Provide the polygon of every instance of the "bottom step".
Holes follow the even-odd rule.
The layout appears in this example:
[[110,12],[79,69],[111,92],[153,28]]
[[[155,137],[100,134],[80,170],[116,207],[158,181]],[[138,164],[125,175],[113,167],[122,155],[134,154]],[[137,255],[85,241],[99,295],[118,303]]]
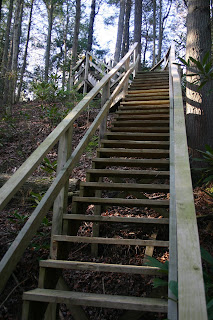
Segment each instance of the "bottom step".
[[52,303],[70,303],[76,305],[90,306],[94,307],[113,308],[118,309],[133,310],[155,312],[159,312],[166,313],[168,308],[168,302],[164,299],[146,298],[127,296],[110,295],[100,294],[94,294],[81,292],[63,291],[59,290],[41,289],[36,289],[31,291],[30,291],[23,294],[23,300],[32,301],[36,301]]

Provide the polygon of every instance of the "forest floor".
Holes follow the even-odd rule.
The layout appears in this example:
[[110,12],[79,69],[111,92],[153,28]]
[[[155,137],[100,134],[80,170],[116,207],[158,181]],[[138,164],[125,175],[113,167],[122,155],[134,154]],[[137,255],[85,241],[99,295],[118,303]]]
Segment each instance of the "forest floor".
[[[1,115],[0,130],[0,175],[12,175],[52,130],[55,126],[54,114],[47,114],[37,101],[14,105],[12,118]],[[37,287],[39,270],[38,265],[38,260],[48,258],[51,226],[51,211],[41,225],[36,235],[31,242],[9,280],[0,300],[0,320],[21,320],[22,296],[23,292]],[[148,296],[152,290],[152,283],[150,278],[146,279],[138,275],[128,276],[119,274],[115,277],[110,274],[104,276],[100,273],[82,272],[80,278],[78,272],[73,272],[72,279],[65,272],[64,277],[68,279],[70,286],[75,290],[89,290],[93,292],[102,292],[109,293],[112,289],[114,294],[131,294],[141,296]],[[41,194],[23,191],[9,203],[0,215],[0,257],[1,259],[33,210]],[[194,187],[194,194],[200,241],[201,245],[213,256],[213,211],[213,200],[205,192],[202,187]],[[71,258],[75,260],[103,262],[107,263],[140,264],[144,256],[142,249],[132,248],[116,250],[101,246],[101,256],[95,260],[89,257],[89,249],[87,245],[78,244],[74,248]],[[95,154],[95,148],[97,144],[97,138],[95,135],[89,146],[82,155],[78,165],[73,172],[72,177],[81,180],[85,180],[86,170],[91,164],[92,158]],[[73,145],[75,148],[85,132],[99,110],[93,107],[89,112],[85,111],[74,124]],[[117,320],[121,312],[103,309],[87,308],[87,312],[89,320]],[[56,146],[47,156],[53,169],[49,179],[53,178],[55,168],[54,164],[57,154]],[[40,165],[33,175],[44,180],[48,174],[44,166]],[[154,252],[154,257],[163,262],[169,258],[168,252]],[[60,311],[60,318],[66,320],[73,319],[70,314],[63,305]],[[137,236],[135,229],[128,230],[124,228],[119,231],[125,237]],[[84,236],[91,232],[91,224],[84,224],[80,231]],[[164,319],[165,315],[160,314],[153,318],[144,314],[142,319]],[[105,226],[103,232],[112,237],[115,230]],[[166,237],[168,233],[164,226],[159,232]],[[64,110],[63,105],[57,105],[58,110]],[[151,234],[153,230],[146,230],[147,234]],[[113,209],[106,214],[114,214]],[[112,116],[109,116],[109,124]],[[45,161],[44,165],[50,164]],[[143,288],[141,293],[141,283]]]

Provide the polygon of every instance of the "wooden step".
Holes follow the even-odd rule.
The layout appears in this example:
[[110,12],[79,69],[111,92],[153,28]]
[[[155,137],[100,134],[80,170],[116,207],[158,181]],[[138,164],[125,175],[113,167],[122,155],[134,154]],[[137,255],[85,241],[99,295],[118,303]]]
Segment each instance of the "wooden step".
[[130,90],[138,90],[136,89],[143,90],[149,90],[150,88],[153,89],[165,89],[169,90],[169,86],[168,85],[160,84],[156,85],[152,87],[148,85],[134,84],[133,86],[133,83],[130,87]]
[[73,202],[80,203],[96,204],[105,205],[121,206],[134,207],[151,207],[164,208],[168,208],[169,206],[169,200],[160,200],[140,199],[133,199],[113,198],[108,198],[88,197],[84,197],[74,196],[72,200]]
[[168,78],[166,79],[158,79],[154,80],[150,79],[134,79],[134,80],[131,85],[132,86],[130,87],[139,85],[141,86],[145,85],[147,86],[151,86],[149,87],[154,88],[159,85],[165,85],[169,86],[169,80]]
[[115,148],[116,149],[110,148],[101,148],[97,149],[97,153],[98,152],[100,157],[115,157],[113,156],[122,157],[130,157],[149,158],[153,158],[157,159],[162,158],[169,158],[169,151],[164,149],[129,149],[119,148],[121,149]]
[[163,96],[166,96],[167,99],[169,99],[169,92],[167,91],[162,91],[158,92],[160,91],[148,92],[140,92],[137,90],[138,91],[134,93],[130,91],[129,90],[125,96],[125,100],[127,98],[139,97],[138,98],[148,97],[155,98],[159,96],[160,100]]
[[140,142],[142,141],[121,140],[123,141],[117,140],[110,140],[102,139],[101,142],[101,146],[105,148],[116,148],[135,149],[168,149],[169,147],[169,142],[167,141],[146,141]]
[[148,170],[123,170],[101,169],[89,169],[88,168],[87,173],[95,177],[114,177],[133,178],[155,178],[160,179],[160,178],[164,179],[168,179],[170,174],[169,171]]
[[159,126],[168,127],[169,125],[169,120],[128,120],[119,121],[119,119],[116,119],[116,120],[112,122],[112,125],[116,127],[121,126],[141,126],[145,127],[154,126]]
[[133,94],[131,95],[126,95],[124,101],[134,101],[138,100],[145,101],[149,101],[150,99],[153,100],[168,100],[169,98],[169,96],[164,94],[165,95],[158,95],[154,96],[153,94],[147,95],[149,94],[145,95],[146,94],[142,95]]
[[129,95],[134,94],[132,95],[137,94],[156,94],[163,93],[161,94],[168,93],[169,93],[169,90],[167,89],[152,89],[154,88],[146,90],[143,89],[139,90],[140,89],[136,90],[133,90],[129,89],[127,94]]
[[161,269],[156,267],[143,266],[133,265],[127,265],[113,264],[101,263],[87,262],[75,261],[71,261],[57,260],[50,259],[46,260],[40,260],[39,265],[40,263],[40,267],[47,268],[63,269],[70,270],[86,270],[96,272],[103,272],[124,273],[132,274],[153,275],[161,275],[161,277],[163,273]]
[[121,106],[130,106],[135,105],[133,106],[139,105],[148,106],[152,105],[158,107],[160,105],[164,105],[168,107],[170,103],[171,102],[167,99],[165,100],[157,100],[141,101],[143,100],[137,101],[139,100],[131,101],[123,101],[121,104]]
[[168,111],[169,113],[169,106],[168,104],[164,105],[157,105],[159,106],[153,105],[145,105],[141,103],[137,103],[137,104],[132,103],[132,106],[131,104],[125,105],[121,104],[119,108],[119,110],[138,110],[138,109],[146,111],[148,110],[151,111],[158,111],[158,112],[164,109]]
[[143,115],[139,115],[131,114],[131,117],[129,115],[123,114],[115,114],[114,118],[120,121],[126,120],[131,118],[132,121],[133,120],[162,120],[166,119],[165,120],[169,119],[169,114],[157,114]]
[[129,217],[108,216],[96,215],[75,214],[74,214],[64,214],[63,217],[64,220],[75,220],[79,221],[96,222],[116,223],[120,223],[129,224],[133,223],[134,224],[142,224],[165,225],[169,224],[169,219],[167,218],[157,218]]
[[156,312],[167,312],[168,307],[168,303],[166,299],[147,298],[124,296],[88,293],[82,292],[77,292],[57,290],[45,289],[34,289],[23,294],[23,300],[28,301],[38,301],[52,303],[58,303],[88,306],[96,307],[109,308],[121,309],[130,310],[147,311]]
[[162,114],[169,115],[169,108],[163,108],[155,109],[149,108],[151,109],[145,109],[139,106],[137,106],[133,108],[125,107],[119,108],[119,110],[115,113],[118,115],[153,115],[160,115]]
[[145,246],[164,247],[168,247],[169,245],[169,241],[157,240],[147,240],[133,239],[113,238],[93,237],[74,236],[60,235],[54,235],[53,237],[53,241],[60,242],[84,243],[94,244],[92,243],[101,244],[115,245],[140,246]]
[[153,168],[169,168],[169,160],[165,159],[137,159],[117,158],[96,158],[94,159],[93,160],[94,166],[97,170],[97,168],[101,168],[113,166],[120,166],[131,167],[148,168],[152,167]]
[[107,132],[106,131],[105,136],[107,139],[111,139],[126,140],[128,137],[128,140],[147,141],[146,140],[154,141],[157,140],[162,141],[169,140],[169,133],[158,133],[157,135],[154,133],[133,133],[123,132],[118,133],[114,132]]
[[150,133],[165,133],[169,132],[169,127],[116,127],[112,126],[111,129],[112,132],[133,132]]

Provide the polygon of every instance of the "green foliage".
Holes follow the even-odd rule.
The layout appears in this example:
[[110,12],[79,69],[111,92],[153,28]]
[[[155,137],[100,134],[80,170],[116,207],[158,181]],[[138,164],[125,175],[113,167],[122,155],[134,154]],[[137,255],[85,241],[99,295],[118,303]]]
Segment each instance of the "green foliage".
[[18,213],[18,210],[15,210],[8,219],[12,222],[15,223],[24,224],[28,218],[28,216],[26,215],[22,215]]
[[207,265],[204,265],[203,275],[204,277],[205,288],[206,296],[207,308],[208,316],[208,320],[212,320],[213,318],[213,258],[205,249],[201,247],[201,256],[204,261],[207,262]]
[[205,145],[205,147],[206,151],[202,151],[198,150],[202,155],[202,158],[195,158],[194,160],[198,162],[201,161],[201,162],[205,162],[207,165],[207,167],[201,168],[197,168],[194,170],[199,171],[200,171],[202,175],[202,178],[199,180],[207,184],[213,181],[213,150],[209,145]]
[[57,160],[56,160],[52,162],[46,157],[45,157],[42,162],[41,167],[42,170],[50,174],[51,174],[55,172],[56,172],[57,168]]
[[96,136],[93,136],[91,140],[88,144],[87,148],[86,149],[87,152],[93,152],[98,146],[99,137],[95,135]]
[[30,192],[31,200],[37,204],[35,206],[35,204],[31,206],[34,207],[35,207],[39,204],[45,193],[45,192],[36,193],[34,192]]
[[192,73],[192,74],[185,76],[198,76],[198,79],[195,79],[193,83],[198,85],[198,90],[200,90],[204,85],[213,80],[213,67],[212,62],[210,58],[210,54],[211,53],[207,52],[204,57],[202,61],[199,61],[190,56],[187,62],[185,59],[179,57],[179,59],[181,62],[181,64],[177,64],[186,67],[193,72]]

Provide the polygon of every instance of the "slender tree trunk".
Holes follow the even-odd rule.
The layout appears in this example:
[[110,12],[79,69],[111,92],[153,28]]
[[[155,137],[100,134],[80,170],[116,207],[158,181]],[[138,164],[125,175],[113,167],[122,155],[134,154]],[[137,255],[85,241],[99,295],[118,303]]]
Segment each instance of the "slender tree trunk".
[[68,31],[69,15],[69,4],[68,0],[67,0],[66,5],[67,5],[66,18],[66,24],[64,32],[64,37],[63,42],[64,40],[64,45],[63,62],[63,67],[62,84],[62,88],[64,91],[65,83],[66,72],[67,64],[67,37]]
[[114,58],[115,64],[119,61],[121,53],[121,49],[122,39],[124,23],[125,5],[125,0],[120,0],[120,10],[118,23],[117,36],[115,51]]
[[81,8],[81,0],[76,0],[76,11],[75,22],[74,35],[73,39],[72,54],[72,66],[75,66],[77,59],[77,58],[78,40],[80,24]]
[[139,63],[138,68],[140,71],[141,67],[141,34],[142,16],[142,0],[135,0],[135,5],[134,22],[134,42],[138,42],[138,53],[140,58],[139,59]]
[[94,26],[95,12],[96,4],[96,0],[92,0],[91,5],[90,20],[89,25],[88,42],[87,46],[87,50],[89,53],[92,49],[93,38]]
[[157,60],[160,61],[161,57],[162,47],[163,33],[162,18],[162,0],[160,0],[159,5],[160,9],[159,7],[159,35],[158,50],[158,55]]
[[[205,85],[198,93],[198,88],[194,81],[197,77],[187,77],[186,90],[186,119],[188,143],[193,155],[196,155],[196,150],[203,150],[206,143],[213,147],[213,131],[212,129],[213,113],[212,103],[213,99],[213,94],[212,90],[213,88],[212,81]],[[210,0],[188,0],[187,30],[186,55],[186,61],[191,56],[195,59],[201,61],[206,53],[211,51],[211,40],[210,17]],[[192,72],[187,69],[188,76]]]
[[23,60],[23,64],[21,70],[19,85],[18,90],[17,97],[16,101],[19,101],[20,97],[21,90],[23,82],[23,77],[25,72],[26,66],[27,57],[28,47],[30,36],[30,32],[32,21],[32,16],[33,6],[34,0],[31,0],[30,16],[29,17],[28,29],[26,42],[24,56]]
[[143,56],[143,64],[144,68],[146,64],[146,54],[148,46],[148,43],[149,31],[147,23],[146,24],[146,31],[145,42]]
[[1,22],[1,18],[2,6],[2,0],[0,0],[0,20]]
[[54,7],[53,0],[51,0],[49,4],[47,4],[48,20],[48,29],[47,42],[46,46],[45,61],[45,72],[44,77],[45,75],[45,81],[48,81],[48,77],[50,64],[50,55],[51,41],[52,31],[53,23],[53,19]]
[[153,0],[153,61],[152,66],[156,65],[155,64],[155,62],[156,58],[155,60],[156,48],[156,0]]
[[128,52],[129,48],[129,28],[130,16],[131,12],[132,0],[127,0],[126,2],[125,19],[124,26],[123,39],[122,46],[121,57],[122,57]]
[[5,76],[8,69],[8,61],[9,47],[10,39],[11,25],[13,10],[13,0],[10,0],[9,9],[7,18],[7,22],[5,34],[5,39],[3,53],[1,68],[0,88],[0,106],[1,106],[3,99],[4,88],[4,84],[6,80]]

